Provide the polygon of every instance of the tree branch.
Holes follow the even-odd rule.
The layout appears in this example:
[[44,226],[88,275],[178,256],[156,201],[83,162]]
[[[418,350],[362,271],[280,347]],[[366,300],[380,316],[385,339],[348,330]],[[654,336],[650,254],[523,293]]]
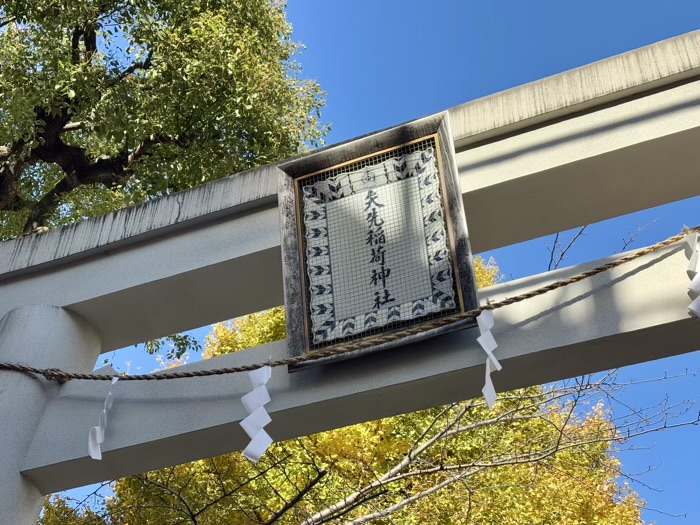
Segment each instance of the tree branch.
[[27,141],[21,139],[9,146],[4,146],[0,147],[0,211],[20,211],[30,206],[31,202],[22,198],[19,194],[19,180],[22,172],[30,166],[38,162],[28,153],[29,147]]
[[[550,271],[558,268],[561,263],[564,259],[567,253],[572,247],[581,235],[583,235],[588,225],[583,225],[579,230],[565,248],[561,249],[561,244],[559,240],[560,233],[557,233],[555,237],[554,244],[550,252],[550,261],[548,267],[548,271]],[[555,252],[558,247],[561,251],[555,261]]]
[[266,525],[271,525],[279,521],[284,515],[301,501],[305,495],[313,489],[327,473],[325,470],[319,472],[315,478],[309,482],[305,488],[299,492],[297,494],[293,499],[286,503],[282,509],[275,514],[271,520],[266,523]]
[[97,51],[97,36],[96,27],[92,25],[88,25],[85,29],[83,34],[84,38],[85,56],[85,62],[90,62],[92,58]]
[[29,233],[39,226],[44,226],[47,220],[60,204],[62,197],[80,186],[101,183],[110,186],[125,182],[131,174],[125,171],[126,165],[126,154],[121,154],[111,159],[101,159],[96,162],[91,163],[84,150],[75,146],[69,146],[59,141],[55,147],[51,148],[42,146],[37,149],[37,157],[41,160],[59,165],[67,175],[60,181],[36,203],[24,226],[24,233]]
[[[71,37],[71,61],[73,65],[77,65],[83,62],[89,62],[97,51],[97,28],[91,24],[86,24],[85,27],[76,26],[73,31]],[[85,52],[81,55],[80,46],[80,40],[82,36]]]
[[45,134],[52,139],[35,149],[34,153],[40,161],[57,164],[67,175],[39,200],[34,207],[24,226],[24,233],[30,233],[38,227],[44,226],[51,215],[59,205],[63,196],[81,186],[86,185],[103,184],[108,187],[114,187],[125,183],[132,175],[135,165],[144,158],[152,154],[152,149],[158,145],[171,144],[184,148],[191,144],[194,138],[164,135],[154,135],[145,140],[130,153],[122,152],[111,158],[102,159],[92,162],[83,148],[62,143],[59,135],[68,123],[59,118],[60,130],[49,134],[49,123]]
[[[341,500],[329,506],[305,520],[301,525],[312,525],[324,521],[328,516],[335,515],[356,502],[357,500],[374,491],[384,486],[388,480],[398,475],[413,462],[413,460],[442,438],[445,432],[451,430],[472,407],[467,403],[450,424],[443,430],[420,445],[416,443],[413,447],[396,466],[391,469],[379,479],[347,496]],[[441,412],[435,419],[439,418],[442,414]]]
[[156,481],[151,479],[146,475],[137,475],[138,478],[175,496],[178,500],[183,508],[177,510],[183,511],[191,520],[195,525],[198,523],[197,516],[193,511],[191,507],[181,494],[175,491],[171,488]]
[[175,136],[164,134],[152,135],[137,146],[127,158],[126,169],[133,169],[134,165],[144,158],[152,154],[152,148],[156,146],[170,144],[175,145],[181,148],[186,148],[194,142],[194,136]]
[[12,16],[14,17],[10,17],[1,21],[0,22],[0,29],[16,21],[16,17]]
[[637,230],[633,233],[627,233],[631,236],[628,238],[623,238],[623,244],[622,248],[619,252],[624,252],[634,241],[639,234],[643,232],[646,228],[657,222],[656,217],[652,221],[643,226],[639,225],[637,226]]
[[[67,173],[72,175],[79,174],[87,181],[90,177],[83,173],[78,172],[91,164],[83,150],[74,146],[68,146],[61,141],[60,136],[71,120],[69,106],[65,105],[57,115],[42,106],[35,107],[35,132],[31,139],[21,139],[8,146],[0,146],[0,210],[17,211],[32,208],[32,218],[25,226],[24,233],[29,233],[37,226],[43,226],[45,221],[55,208],[61,195],[73,189],[83,182],[79,176],[62,181],[50,192],[37,202],[30,201],[21,197],[18,192],[20,176],[28,167],[40,161],[56,163]],[[98,168],[102,170],[108,166],[103,162],[91,168],[94,175]]]
[[394,505],[382,510],[361,517],[349,523],[349,525],[359,525],[378,518],[384,518],[406,506],[414,502],[424,498],[438,491],[447,486],[459,481],[468,474],[471,476],[484,469],[479,469],[479,470],[469,473],[462,474],[457,476],[451,477],[418,493],[406,498]]
[[321,525],[330,521],[335,520],[351,512],[356,508],[374,499],[387,494],[389,492],[386,488],[375,492],[360,499],[356,501],[351,505],[343,509],[336,514],[331,515],[326,517],[320,521],[316,522],[315,521],[315,525]]
[[[562,443],[563,427],[551,446],[539,450],[535,450],[518,454],[514,454],[500,460],[498,454],[489,462],[472,462],[467,464],[436,467],[415,472],[415,475],[424,474],[432,474],[443,471],[467,470],[462,473],[434,485],[383,510],[357,518],[349,525],[359,525],[378,518],[384,518],[408,505],[432,494],[453,483],[466,478],[470,478],[480,472],[498,467],[537,463],[565,451],[598,443],[608,443],[616,439],[617,433],[614,429],[597,437],[576,440],[565,444]],[[695,420],[659,427],[639,430],[635,432],[634,437],[671,428],[700,424],[700,415]]]
[[[478,466],[476,462],[467,465],[447,466],[442,465],[426,470],[404,472],[419,456],[440,442],[454,435],[478,430],[487,427],[493,427],[501,423],[507,424],[511,422],[532,420],[540,418],[547,421],[539,411],[529,414],[519,415],[523,408],[519,405],[488,420],[480,420],[468,425],[459,426],[460,421],[475,406],[471,404],[465,404],[462,408],[445,427],[430,438],[423,432],[421,438],[427,438],[422,443],[418,440],[400,462],[388,471],[380,478],[368,484],[342,499],[318,512],[303,522],[303,525],[312,525],[324,522],[351,506],[355,506],[358,500],[391,483],[418,475]],[[578,384],[575,389],[565,387],[547,394],[539,394],[535,396],[523,395],[518,396],[512,399],[530,401],[529,408],[536,409],[562,398],[567,397],[596,389],[600,384]],[[444,410],[430,423],[429,428],[433,427],[436,419],[444,415]]]
[[153,55],[153,51],[149,49],[146,59],[142,61],[138,61],[134,62],[128,67],[111,80],[110,84],[111,86],[115,85],[120,82],[125,78],[131,75],[140,70],[146,70],[150,69],[153,65],[152,60]]
[[222,495],[209,502],[195,513],[196,518],[210,508],[237,492],[257,479],[264,476],[269,471],[275,468],[288,459],[289,459],[290,455],[286,455],[285,457],[266,468],[244,482],[238,485],[231,490],[227,492],[222,484]]
[[82,36],[83,32],[82,28],[76,27],[73,31],[71,39],[71,61],[73,65],[78,65],[81,60],[81,55],[79,46],[80,42],[80,37]]

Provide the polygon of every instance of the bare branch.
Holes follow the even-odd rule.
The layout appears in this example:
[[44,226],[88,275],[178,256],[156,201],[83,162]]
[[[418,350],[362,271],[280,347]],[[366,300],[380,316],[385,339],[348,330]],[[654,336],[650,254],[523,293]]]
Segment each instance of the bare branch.
[[78,510],[86,506],[87,501],[92,498],[96,498],[98,494],[105,486],[108,486],[113,482],[109,481],[98,483],[98,487],[88,494],[80,501],[78,503],[78,500],[73,498],[66,498],[66,500],[71,501],[77,502],[72,505],[71,511],[72,515],[77,516],[78,514]]
[[169,487],[149,478],[147,475],[139,475],[137,478],[162,490],[175,496],[180,503],[181,509],[172,509],[185,513],[195,525],[197,524],[197,517],[184,497],[178,492]]
[[[610,443],[616,440],[625,439],[678,426],[698,425],[700,418],[671,425],[659,418],[668,414],[668,404],[662,404],[658,411],[642,417],[640,412],[632,411],[636,417],[634,426],[623,425],[599,428],[585,436],[571,433],[577,429],[574,416],[577,407],[587,398],[613,392],[617,387],[613,380],[614,371],[593,382],[589,376],[576,381],[574,386],[567,386],[533,396],[526,393],[508,397],[514,400],[529,399],[526,404],[517,403],[516,407],[487,421],[477,421],[468,425],[455,425],[454,421],[444,429],[411,450],[412,458],[406,458],[378,480],[356,491],[351,495],[324,509],[305,521],[307,525],[327,522],[342,514],[347,513],[350,507],[357,508],[358,500],[372,494],[378,489],[389,490],[388,485],[416,476],[431,476],[446,472],[460,472],[452,481],[465,480],[478,471],[512,465],[541,462],[566,450],[577,448],[586,453],[585,447],[595,443]],[[430,442],[430,448],[459,433],[478,430],[483,427],[493,428],[503,422],[502,432],[513,422],[540,419],[552,426],[554,432],[544,435],[545,441],[530,443],[531,448],[520,452],[506,451],[485,457],[485,453],[490,450],[488,446],[484,447],[483,453],[469,463],[457,464],[430,463],[418,459],[416,452],[422,452],[424,446]],[[561,425],[545,416],[544,407],[563,398],[572,400],[563,408]],[[395,506],[358,518],[355,524],[387,515],[420,498],[412,495]],[[408,464],[418,468],[407,470]],[[436,487],[429,487],[427,495]],[[497,435],[493,442],[500,441]],[[529,412],[522,413],[523,408]],[[435,420],[429,426],[434,426]]]
[[288,455],[277,461],[254,476],[241,483],[229,491],[227,491],[222,487],[222,495],[209,502],[196,512],[195,514],[196,518],[210,508],[222,501],[226,498],[234,494],[257,479],[264,476],[268,472],[281,464],[288,459],[289,459],[290,455]]
[[[566,444],[562,444],[561,435],[556,439],[554,444],[542,450],[527,452],[510,456],[503,459],[498,459],[498,454],[493,461],[483,462],[474,462],[466,464],[442,466],[424,470],[414,474],[432,474],[436,472],[466,470],[466,472],[447,479],[405,499],[394,505],[383,510],[360,517],[353,521],[350,525],[359,525],[378,518],[384,518],[408,505],[432,494],[453,483],[473,476],[488,469],[499,467],[532,463],[536,463],[565,451],[601,442],[606,443],[615,439],[617,434],[613,428],[613,434],[579,440]],[[661,427],[642,430],[633,435],[639,436],[671,428],[700,424],[700,416],[694,420]]]
[[551,271],[554,266],[555,262],[555,254],[556,250],[560,247],[560,243],[559,239],[560,235],[560,232],[557,232],[554,237],[553,244],[551,249],[549,249],[550,253],[550,259],[548,265],[548,271]]
[[326,471],[320,471],[312,480],[287,503],[285,505],[280,511],[278,511],[266,525],[271,525],[279,521],[284,515],[301,501],[321,480],[327,473]]
[[[472,404],[466,404],[462,409],[445,428],[421,444],[416,444],[404,457],[398,464],[377,480],[356,491],[343,499],[315,514],[302,523],[305,525],[310,525],[326,521],[329,516],[334,515],[346,508],[354,505],[357,500],[381,488],[390,483],[417,475],[413,473],[402,473],[406,468],[420,455],[438,442],[459,433],[463,433],[494,425],[501,422],[541,418],[541,414],[534,414],[523,416],[513,415],[522,409],[517,407],[492,419],[479,421],[467,426],[459,427],[457,425],[468,411],[472,408]],[[551,397],[543,396],[541,405],[551,401]],[[431,470],[432,473],[447,470],[444,466]]]
[[[565,248],[561,249],[561,245],[559,241],[559,233],[556,233],[554,245],[550,251],[550,261],[548,267],[548,271],[557,269],[564,259],[568,251],[572,248],[575,243],[584,233],[588,225],[584,225],[574,236]],[[561,250],[555,261],[555,254],[557,247]]]
[[623,238],[623,245],[620,251],[623,252],[632,244],[639,234],[643,232],[646,228],[657,222],[656,218],[643,226],[638,225],[636,230],[634,233],[628,232],[629,238]]
[[339,518],[351,512],[356,508],[374,499],[382,496],[388,493],[388,489],[383,489],[378,491],[364,497],[356,501],[351,505],[343,509],[339,513],[328,516],[320,521],[314,522],[316,525],[320,525]]
[[[380,518],[385,518],[410,504],[420,500],[462,479],[463,475],[451,477],[446,480],[405,499],[394,505],[387,508],[387,509],[363,516],[349,523],[348,525],[358,525]],[[475,474],[477,472],[473,472],[471,475]]]

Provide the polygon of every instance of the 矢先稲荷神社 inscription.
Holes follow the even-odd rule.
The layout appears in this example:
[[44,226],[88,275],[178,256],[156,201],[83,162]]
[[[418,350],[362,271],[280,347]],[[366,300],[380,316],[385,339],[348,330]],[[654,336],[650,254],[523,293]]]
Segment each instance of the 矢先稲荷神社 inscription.
[[429,142],[425,148],[393,157],[379,163],[301,186],[303,215],[306,244],[306,268],[311,326],[311,343],[318,344],[374,332],[383,327],[396,326],[445,311],[454,311],[456,292],[437,161],[434,146]]
[[[337,283],[334,295],[336,316],[340,319],[353,317],[363,313],[385,309],[430,295],[430,280],[427,272],[428,260],[425,244],[415,245],[414,241],[423,231],[417,179],[408,179],[383,186],[331,203],[327,206],[329,235],[330,261]],[[365,219],[364,229],[360,224],[353,225],[357,217]],[[399,219],[396,209],[400,209],[402,215]],[[407,277],[412,281],[410,286],[406,285]]]

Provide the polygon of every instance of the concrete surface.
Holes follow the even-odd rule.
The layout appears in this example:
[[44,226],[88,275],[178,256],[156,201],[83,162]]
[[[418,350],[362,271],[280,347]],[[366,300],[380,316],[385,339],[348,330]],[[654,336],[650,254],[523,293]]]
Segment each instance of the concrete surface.
[[[495,312],[494,336],[499,345],[496,354],[504,370],[493,375],[497,390],[503,391],[696,350],[700,319],[688,317],[687,260],[681,242],[610,272]],[[100,409],[109,384],[76,381],[68,383],[51,399],[21,470],[46,493],[242,449],[249,440],[237,423],[246,415],[239,397],[251,389],[246,373],[223,376],[142,383],[118,382],[114,390],[115,402],[110,415],[110,425],[101,462],[90,461],[85,444],[87,431]],[[268,386],[273,401],[267,407],[273,421],[266,429],[276,441],[482,395],[485,355],[475,340],[479,331],[467,330],[347,361],[288,374],[284,367],[275,368]],[[578,267],[564,269],[488,288],[480,300],[508,298],[608,261],[604,260]],[[217,368],[281,358],[287,354],[284,341],[182,367],[177,370]]]
[[[2,371],[0,375],[0,463],[0,524],[5,525],[18,525],[35,523],[44,500],[43,493],[31,480],[20,474],[25,455],[37,431],[37,427],[46,407],[47,400],[55,396],[59,388],[56,384],[16,372]],[[30,364],[36,367],[49,368],[68,367],[77,371],[91,371],[101,350],[99,338],[93,329],[81,318],[60,308],[41,305],[13,309],[0,320],[0,361]],[[63,419],[63,428],[53,431],[51,438],[59,443],[64,434],[67,420]],[[93,416],[93,426],[98,423],[99,409]],[[86,448],[86,433],[82,441]]]

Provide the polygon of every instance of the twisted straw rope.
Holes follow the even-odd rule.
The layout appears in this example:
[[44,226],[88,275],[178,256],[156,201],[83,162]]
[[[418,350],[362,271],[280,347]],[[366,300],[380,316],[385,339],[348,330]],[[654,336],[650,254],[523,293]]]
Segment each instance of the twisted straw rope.
[[523,301],[592,277],[659,250],[682,239],[689,233],[700,232],[700,225],[690,229],[686,228],[680,233],[656,244],[642,249],[600,266],[563,280],[554,282],[531,291],[482,306],[476,309],[435,320],[429,323],[369,339],[339,345],[305,355],[247,365],[217,369],[128,376],[117,375],[74,373],[55,368],[42,369],[15,363],[0,363],[0,370],[14,371],[33,375],[42,376],[48,380],[64,383],[70,380],[108,381],[117,376],[122,381],[153,381],[212,376],[251,371],[267,366],[274,367],[299,364],[339,355],[345,354],[386,343],[392,342],[433,329],[468,319],[474,319],[484,310],[494,310]]

